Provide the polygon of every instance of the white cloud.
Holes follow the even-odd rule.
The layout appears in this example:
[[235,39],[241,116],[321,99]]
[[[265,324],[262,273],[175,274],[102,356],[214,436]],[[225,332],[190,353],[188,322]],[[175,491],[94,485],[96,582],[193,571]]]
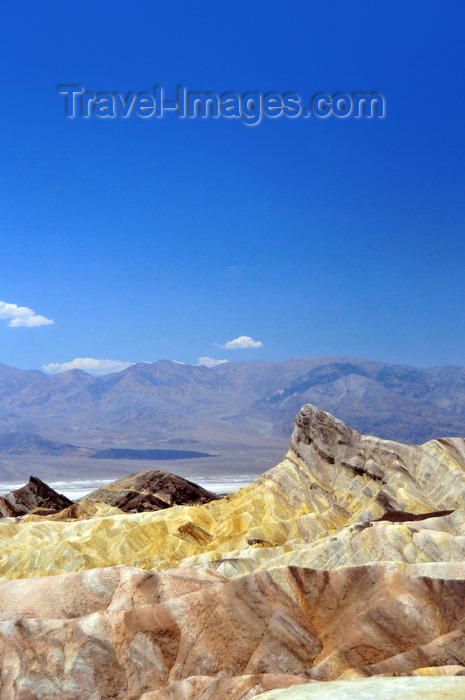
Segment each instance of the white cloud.
[[198,366],[213,367],[217,366],[221,364],[228,363],[228,360],[224,359],[217,359],[206,356],[204,357],[200,357],[198,360]]
[[8,327],[35,327],[54,324],[54,321],[36,313],[30,308],[0,301],[0,320],[9,320]]
[[102,375],[123,370],[135,363],[115,360],[87,358],[75,358],[74,360],[63,363],[50,363],[43,365],[42,369],[47,373],[54,374],[63,372],[75,369],[79,369],[94,375]]
[[244,349],[259,348],[263,347],[263,343],[261,341],[257,341],[252,338],[248,336],[243,335],[226,343],[220,347],[231,350],[238,349]]

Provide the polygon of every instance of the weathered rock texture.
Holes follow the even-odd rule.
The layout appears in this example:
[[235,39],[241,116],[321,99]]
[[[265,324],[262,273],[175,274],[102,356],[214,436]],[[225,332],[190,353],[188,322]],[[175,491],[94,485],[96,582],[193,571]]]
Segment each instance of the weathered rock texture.
[[114,515],[123,514],[122,510],[105,503],[90,501],[84,501],[80,502],[76,502],[59,512],[49,511],[42,509],[36,509],[31,513],[23,517],[21,521],[22,524],[30,522],[61,521],[66,521],[81,520],[93,518],[106,517],[110,515]]
[[71,500],[55,491],[49,486],[36,477],[31,476],[28,484],[3,496],[0,496],[0,516],[7,517],[12,517],[21,516],[30,513],[36,509],[40,509],[51,512],[58,512],[74,504]]
[[422,679],[392,679],[406,684],[404,697],[432,697],[460,697],[465,679],[449,677],[465,671],[465,441],[457,438],[410,446],[361,435],[323,411],[307,405],[298,415],[290,448],[283,462],[253,484],[225,498],[194,507],[176,506],[156,512],[122,513],[108,505],[94,504],[95,514],[84,509],[80,520],[75,510],[45,517],[30,515],[21,522],[1,522],[0,630],[3,698],[39,699],[142,698],[146,700],[249,699],[265,691],[310,682],[308,692],[331,693],[331,681],[381,676],[362,685],[339,686],[330,697],[350,697],[350,688],[372,696],[391,693],[388,675],[434,677],[434,695],[424,693]]
[[284,691],[275,690],[259,695],[260,700],[307,700],[311,698],[317,700],[370,700],[374,698],[380,700],[390,700],[394,698],[398,700],[456,700],[465,696],[465,678],[387,678],[339,681],[333,683],[305,685]]
[[[411,446],[361,435],[333,417],[311,406],[307,406],[298,414],[290,448],[283,462],[263,475],[254,483],[225,498],[194,507],[175,506],[162,511],[117,515],[57,524],[50,521],[0,524],[0,542],[4,556],[0,560],[0,575],[12,578],[60,573],[79,569],[120,564],[145,568],[167,568],[178,565],[215,567],[224,575],[233,576],[278,565],[296,565],[330,569],[343,564],[350,565],[384,561],[399,561],[407,564],[464,560],[465,554],[463,535],[465,496],[465,441],[459,438],[433,441],[421,446]],[[126,497],[121,481],[91,495],[115,505]],[[402,522],[398,511],[419,515],[439,516],[420,520]],[[444,511],[454,511],[448,515],[439,515]]]
[[230,580],[201,569],[182,569],[163,572],[149,572],[119,567],[67,574],[50,578],[0,582],[0,652],[3,660],[2,697],[18,697],[33,688],[36,698],[131,698],[177,685],[180,698],[198,698],[192,687],[202,690],[204,698],[242,697],[252,689],[259,692],[267,687],[284,687],[298,682],[386,674],[403,675],[428,666],[432,675],[451,663],[453,673],[465,665],[464,629],[465,563],[454,568],[454,579],[409,575],[392,566],[378,565],[340,569],[329,572],[293,567],[278,568]]
[[85,496],[81,501],[95,501],[109,504],[125,512],[131,513],[162,510],[175,505],[199,505],[217,499],[217,495],[188,480],[171,473],[159,470],[144,470],[118,480],[99,489]]

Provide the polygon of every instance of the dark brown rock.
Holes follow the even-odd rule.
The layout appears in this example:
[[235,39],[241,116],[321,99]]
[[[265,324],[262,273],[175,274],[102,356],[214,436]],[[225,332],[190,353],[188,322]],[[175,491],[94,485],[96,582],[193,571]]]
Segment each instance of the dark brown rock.
[[419,521],[448,515],[454,512],[453,510],[444,510],[418,514],[410,513],[411,512],[392,510],[394,511],[389,511],[379,518],[374,521],[377,522],[383,521],[394,522],[398,522]]
[[217,499],[217,495],[182,477],[171,473],[159,470],[144,470],[113,482],[85,496],[82,500],[100,501],[116,507],[126,512],[156,511],[176,505],[199,505]]
[[31,476],[28,484],[3,496],[0,497],[0,515],[4,517],[14,517],[26,515],[38,508],[46,510],[48,515],[51,512],[58,512],[72,505],[73,501],[55,491],[49,486],[37,477]]

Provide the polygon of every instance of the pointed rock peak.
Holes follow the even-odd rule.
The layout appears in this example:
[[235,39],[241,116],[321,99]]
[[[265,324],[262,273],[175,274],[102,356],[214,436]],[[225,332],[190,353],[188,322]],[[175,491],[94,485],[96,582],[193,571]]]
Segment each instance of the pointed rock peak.
[[298,413],[295,422],[295,427],[291,441],[291,448],[299,454],[305,451],[305,446],[312,446],[315,451],[330,462],[343,461],[353,454],[360,442],[362,436],[343,422],[326,412],[311,404],[305,404]]
[[32,512],[35,508],[45,508],[53,511],[58,512],[72,505],[73,501],[58,493],[44,482],[37,477],[31,476],[29,482],[24,486],[0,497],[0,517],[15,517],[25,515]]

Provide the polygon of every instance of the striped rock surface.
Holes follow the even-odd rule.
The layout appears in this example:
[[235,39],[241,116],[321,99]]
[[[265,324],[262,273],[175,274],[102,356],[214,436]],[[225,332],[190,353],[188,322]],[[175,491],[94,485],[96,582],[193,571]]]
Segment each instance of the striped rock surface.
[[379,684],[381,698],[390,675],[416,677],[416,693],[424,677],[442,685],[443,692],[462,683],[460,675],[465,667],[465,441],[459,438],[433,441],[421,446],[405,445],[361,435],[317,408],[308,405],[299,412],[289,450],[283,462],[249,486],[225,498],[195,507],[179,506],[156,512],[128,514],[107,506],[93,505],[64,515],[0,520],[0,630],[1,698],[80,700],[106,698],[245,700],[267,691],[307,683],[312,692],[330,692],[332,684],[355,678]]
[[73,699],[88,698],[134,698],[150,692],[155,699],[175,691],[178,698],[251,697],[268,688],[284,687],[310,680],[327,681],[360,676],[411,674],[418,669],[430,669],[431,674],[447,665],[456,673],[465,667],[465,563],[453,569],[453,578],[412,575],[386,564],[323,571],[294,567],[280,567],[230,580],[203,569],[182,569],[155,573],[119,567],[66,574],[49,578],[0,581],[0,656],[2,660],[2,698]]

